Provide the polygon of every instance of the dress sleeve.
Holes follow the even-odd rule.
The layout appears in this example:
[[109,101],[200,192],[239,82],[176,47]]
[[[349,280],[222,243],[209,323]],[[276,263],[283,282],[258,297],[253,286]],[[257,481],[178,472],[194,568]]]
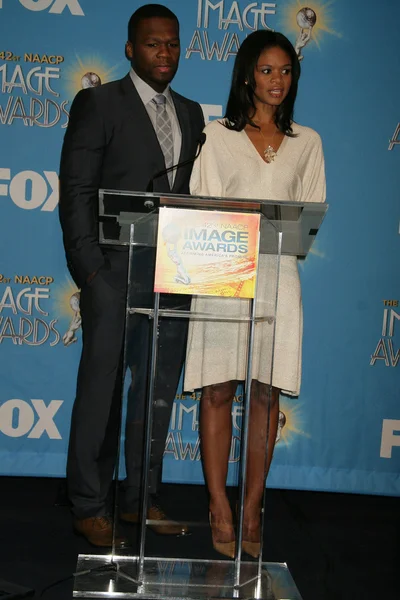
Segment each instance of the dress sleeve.
[[302,195],[301,202],[325,202],[326,198],[326,190],[325,169],[324,158],[321,139],[317,133],[309,142],[309,151],[307,154],[304,171],[302,186]]
[[218,132],[217,127],[223,129],[221,124],[213,122],[205,128],[206,140],[199,156],[195,161],[190,182],[190,191],[192,195],[207,196],[215,196],[219,197],[224,195],[224,190],[221,158],[221,145],[218,140]]

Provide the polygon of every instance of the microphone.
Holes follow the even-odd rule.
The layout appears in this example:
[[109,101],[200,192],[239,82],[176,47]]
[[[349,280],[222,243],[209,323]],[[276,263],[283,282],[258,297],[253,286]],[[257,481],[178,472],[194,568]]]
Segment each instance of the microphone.
[[[152,193],[154,188],[154,181],[160,177],[161,177],[176,169],[178,169],[194,162],[198,157],[206,140],[206,135],[203,131],[200,136],[198,142],[198,148],[196,153],[194,157],[190,159],[181,162],[156,173],[150,180],[148,184],[146,189],[146,193]],[[155,207],[149,205],[153,203],[149,199],[145,204],[149,209]]]

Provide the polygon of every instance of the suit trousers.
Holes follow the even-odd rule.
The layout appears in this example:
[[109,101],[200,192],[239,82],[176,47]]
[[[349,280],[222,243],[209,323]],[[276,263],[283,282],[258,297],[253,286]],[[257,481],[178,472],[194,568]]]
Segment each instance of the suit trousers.
[[[130,355],[131,361],[132,383],[128,392],[128,400],[125,433],[125,452],[127,477],[122,487],[120,502],[122,512],[136,512],[139,508],[139,499],[141,495],[143,470],[143,449],[145,425],[148,408],[146,401],[149,379],[147,366],[150,356],[151,330],[153,323],[141,315],[131,315],[127,334],[135,340]],[[187,319],[173,319],[161,318],[157,342],[157,365],[152,408],[153,416],[153,424],[151,432],[151,441],[148,492],[151,496],[150,503],[155,500],[154,496],[159,493],[162,475],[162,461],[170,420],[171,412],[185,356],[188,326]],[[183,308],[189,310],[189,304]]]
[[[123,484],[119,500],[122,512],[136,512],[139,508],[139,502],[143,473],[143,449],[145,425],[148,408],[146,400],[149,381],[149,366],[152,337],[153,320],[142,314],[135,314],[128,316],[126,336],[126,351],[127,365],[131,372],[132,380],[128,395],[125,434],[125,460],[127,476]],[[155,500],[154,496],[159,492],[162,475],[162,462],[174,399],[185,357],[188,327],[188,319],[167,318],[161,317],[159,321],[157,336],[157,358],[152,409],[153,417],[153,425],[151,433],[151,442],[148,489],[151,496],[150,503]],[[129,295],[129,305],[150,308],[154,307],[153,276],[155,265],[155,249],[141,248],[134,251],[137,258],[132,261],[131,284]],[[168,308],[190,310],[190,295],[164,295],[160,296],[160,308]]]
[[[77,392],[72,414],[67,466],[68,490],[74,513],[77,518],[100,516],[108,512],[108,499],[115,469],[119,440],[123,381],[126,367],[132,372],[132,382],[129,390],[125,434],[125,461],[127,476],[122,487],[119,503],[123,512],[138,511],[142,474],[144,417],[146,413],[146,403],[151,322],[145,316],[135,314],[129,317],[126,335],[126,362],[124,352],[128,252],[107,250],[105,254],[106,262],[91,282],[82,287],[80,304],[82,319],[83,349],[78,373]],[[158,359],[155,388],[155,399],[153,423],[150,480],[150,493],[157,493],[161,481],[162,461],[172,408],[185,354],[187,334],[187,319],[167,319],[160,326],[158,341]],[[139,266],[131,275],[136,279],[131,287],[129,306],[151,307],[153,303],[153,280],[155,253],[153,248],[135,248],[132,263]],[[178,303],[185,309],[189,308],[189,297],[166,296],[165,306],[174,306]]]

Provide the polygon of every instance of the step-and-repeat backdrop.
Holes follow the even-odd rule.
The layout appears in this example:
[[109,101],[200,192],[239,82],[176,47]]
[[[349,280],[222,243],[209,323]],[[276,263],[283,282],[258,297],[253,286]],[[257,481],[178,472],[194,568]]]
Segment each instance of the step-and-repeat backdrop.
[[[374,5],[360,0],[278,0],[271,2],[243,0],[164,0],[181,21],[182,58],[173,88],[202,104],[207,121],[223,115],[235,53],[242,40],[257,27],[282,31],[290,38],[301,58],[302,73],[295,117],[298,122],[315,128],[323,137],[330,209],[311,254],[301,266],[305,315],[303,383],[300,398],[282,398],[279,438],[269,482],[272,487],[392,494],[400,493],[400,366],[400,202],[398,197],[400,156],[400,95],[398,33],[400,3],[387,0]],[[63,476],[81,340],[77,291],[66,269],[58,220],[58,172],[60,149],[72,100],[79,89],[125,76],[129,66],[124,55],[127,21],[142,0],[0,0],[0,212],[1,216],[0,309],[0,473],[10,475]],[[178,388],[165,455],[164,478],[169,481],[198,483],[202,479],[198,435],[199,397],[184,396]],[[239,392],[233,407],[234,433],[231,462],[236,464],[242,403]]]

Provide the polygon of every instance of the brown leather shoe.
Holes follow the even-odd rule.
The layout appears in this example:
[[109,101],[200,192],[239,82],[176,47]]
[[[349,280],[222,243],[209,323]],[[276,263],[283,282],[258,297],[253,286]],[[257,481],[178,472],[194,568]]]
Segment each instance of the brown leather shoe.
[[[77,533],[83,536],[93,545],[99,547],[112,547],[113,529],[113,524],[111,519],[107,516],[103,516],[101,517],[91,517],[83,519],[74,518],[74,528]],[[115,547],[121,549],[125,548],[129,546],[129,541],[121,536],[117,535],[115,539]]]
[[[162,535],[184,536],[189,534],[189,528],[185,525],[176,521],[169,520],[163,510],[157,505],[153,505],[148,510],[147,517],[148,523],[148,527],[157,534]],[[132,513],[121,513],[120,516],[121,520],[131,524],[139,522],[139,514],[137,511]]]

